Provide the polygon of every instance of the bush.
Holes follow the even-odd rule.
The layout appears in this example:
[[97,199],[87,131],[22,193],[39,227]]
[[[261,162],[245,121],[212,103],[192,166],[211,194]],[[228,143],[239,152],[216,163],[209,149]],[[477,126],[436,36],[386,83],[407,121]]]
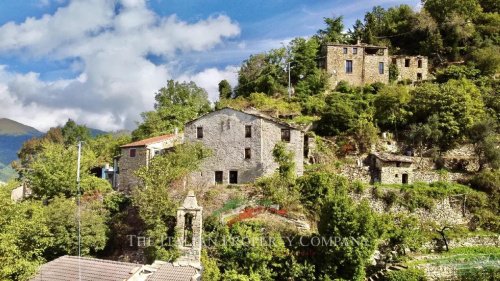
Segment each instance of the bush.
[[500,280],[500,268],[498,267],[489,267],[485,268],[481,268],[481,269],[476,268],[461,270],[458,273],[460,281],[475,281],[479,280],[486,281],[493,281]]
[[424,272],[420,270],[414,269],[406,269],[408,270],[396,271],[392,271],[388,273],[387,274],[382,280],[385,281],[426,281],[427,279]]
[[389,208],[395,204],[398,200],[398,196],[395,191],[392,191],[392,190],[385,193],[382,198],[386,204],[388,208]]
[[319,211],[325,202],[332,198],[335,194],[343,193],[347,190],[348,184],[347,179],[341,176],[334,175],[330,173],[320,172],[316,172],[299,178],[297,182],[301,195],[301,201],[305,207],[312,211]]

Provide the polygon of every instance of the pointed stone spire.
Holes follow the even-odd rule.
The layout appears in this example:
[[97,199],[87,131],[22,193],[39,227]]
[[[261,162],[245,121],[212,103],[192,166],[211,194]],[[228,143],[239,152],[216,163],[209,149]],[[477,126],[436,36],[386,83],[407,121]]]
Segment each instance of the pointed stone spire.
[[185,263],[196,265],[200,263],[202,240],[202,210],[203,208],[198,205],[196,197],[193,191],[191,189],[186,197],[182,205],[178,208],[177,215],[177,229],[179,236],[178,245],[181,255],[176,262]]

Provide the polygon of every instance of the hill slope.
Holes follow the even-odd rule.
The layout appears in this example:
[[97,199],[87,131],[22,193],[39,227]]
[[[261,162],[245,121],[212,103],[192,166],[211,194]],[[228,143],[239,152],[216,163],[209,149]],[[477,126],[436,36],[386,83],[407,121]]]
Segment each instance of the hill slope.
[[0,121],[0,181],[7,181],[16,174],[10,166],[11,162],[17,159],[17,153],[18,151],[26,140],[42,135],[43,134],[34,128],[6,118],[1,118]]

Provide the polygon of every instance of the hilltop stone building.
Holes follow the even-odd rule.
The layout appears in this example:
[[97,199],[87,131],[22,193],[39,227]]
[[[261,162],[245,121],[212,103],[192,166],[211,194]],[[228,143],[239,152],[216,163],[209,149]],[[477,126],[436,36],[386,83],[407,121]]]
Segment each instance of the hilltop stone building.
[[331,76],[330,80],[333,87],[341,81],[345,81],[353,85],[360,85],[369,84],[377,82],[389,83],[389,55],[387,47],[378,46],[363,44],[348,45],[340,44],[328,44],[323,47],[323,52],[325,59],[323,65],[327,72]]
[[333,87],[337,85],[340,81],[345,81],[352,85],[361,86],[377,82],[385,83],[389,83],[389,69],[390,63],[396,64],[399,72],[398,80],[404,80],[408,79],[412,81],[426,80],[428,75],[428,61],[426,57],[420,56],[390,56],[389,51],[387,47],[358,43],[353,45],[339,44],[327,44],[322,47],[323,60],[320,62],[320,66],[324,68],[330,76],[330,82]]
[[305,138],[304,133],[301,129],[254,110],[246,110],[242,111],[231,108],[224,108],[204,115],[185,124],[185,142],[201,142],[208,148],[212,150],[212,156],[205,160],[202,164],[199,171],[192,173],[190,184],[201,186],[219,184],[239,184],[252,182],[257,178],[275,173],[279,165],[273,161],[272,150],[278,142],[284,142],[289,150],[294,153],[297,175],[302,175],[304,167],[304,146]]
[[177,227],[182,237],[177,241],[182,245],[178,245],[182,255],[175,262],[155,261],[151,265],[146,265],[83,257],[69,256],[64,256],[56,259],[41,266],[37,274],[31,281],[70,281],[79,280],[79,276],[84,281],[200,281],[202,277],[202,273],[203,269],[200,260],[201,252],[202,218],[202,207],[198,206],[194,193],[190,191],[181,207],[178,208]]
[[402,81],[406,80],[417,81],[428,80],[428,58],[424,56],[412,56],[396,55],[391,57],[391,63],[396,65],[398,70],[398,81]]
[[150,160],[155,156],[165,152],[173,147],[177,144],[183,142],[183,134],[170,134],[146,139],[134,142],[121,146],[121,155],[117,157],[116,161],[118,166],[115,183],[115,189],[125,192],[128,192],[139,183],[137,178],[134,174],[138,169],[144,166],[148,166]]

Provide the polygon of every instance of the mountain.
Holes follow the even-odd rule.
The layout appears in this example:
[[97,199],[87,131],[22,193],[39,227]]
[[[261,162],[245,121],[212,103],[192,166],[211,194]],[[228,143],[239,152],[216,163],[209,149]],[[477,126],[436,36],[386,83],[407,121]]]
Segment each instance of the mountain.
[[35,137],[41,136],[43,133],[34,128],[6,118],[0,118],[0,181],[6,182],[15,175],[15,171],[11,168],[10,163],[17,159],[17,152],[25,141]]

